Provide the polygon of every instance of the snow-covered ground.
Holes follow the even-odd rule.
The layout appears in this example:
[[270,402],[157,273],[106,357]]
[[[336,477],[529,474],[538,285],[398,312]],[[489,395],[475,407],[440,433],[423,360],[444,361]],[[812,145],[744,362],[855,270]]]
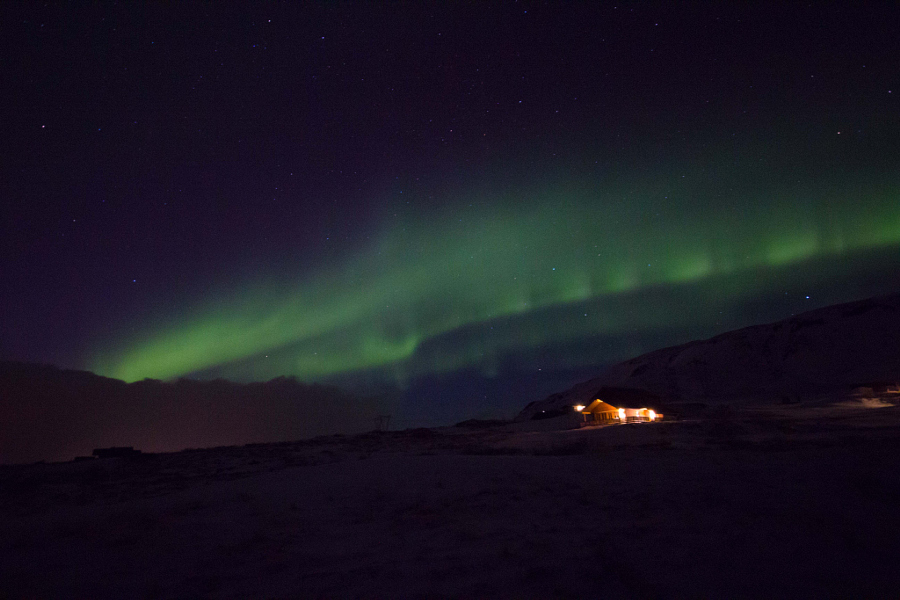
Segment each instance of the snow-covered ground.
[[871,409],[850,400],[843,405],[800,405],[718,410],[699,420],[562,431],[521,431],[522,427],[454,428],[329,437],[294,443],[222,448],[141,457],[0,468],[0,598],[335,598],[890,597],[900,588],[896,558],[900,552],[900,407]]

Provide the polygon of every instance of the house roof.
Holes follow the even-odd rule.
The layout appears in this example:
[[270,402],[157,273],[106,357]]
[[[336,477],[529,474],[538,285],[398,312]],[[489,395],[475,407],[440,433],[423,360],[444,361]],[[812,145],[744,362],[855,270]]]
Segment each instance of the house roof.
[[618,410],[618,408],[607,403],[599,399],[595,399],[591,404],[584,408],[582,412],[585,413],[610,412],[614,412]]

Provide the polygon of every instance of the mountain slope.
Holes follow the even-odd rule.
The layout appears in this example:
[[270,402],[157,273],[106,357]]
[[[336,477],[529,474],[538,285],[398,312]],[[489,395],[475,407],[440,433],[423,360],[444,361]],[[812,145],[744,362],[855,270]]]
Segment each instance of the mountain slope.
[[877,382],[900,383],[900,293],[817,309],[774,323],[749,327],[725,333],[709,339],[657,350],[613,366],[599,377],[525,407],[519,418],[529,418],[541,411],[553,411],[577,404],[587,404],[601,387],[641,389],[674,401],[731,399],[757,397],[805,397]]

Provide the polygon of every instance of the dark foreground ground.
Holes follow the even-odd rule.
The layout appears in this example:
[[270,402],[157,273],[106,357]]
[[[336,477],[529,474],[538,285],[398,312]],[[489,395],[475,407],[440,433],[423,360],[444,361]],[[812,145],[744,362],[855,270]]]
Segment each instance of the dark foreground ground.
[[696,420],[584,430],[529,432],[513,426],[410,431],[323,438],[297,443],[224,448],[59,464],[0,467],[0,598],[405,598],[782,597],[825,598],[897,597],[900,585],[900,407],[871,408],[852,401],[844,405],[810,405],[715,411]]

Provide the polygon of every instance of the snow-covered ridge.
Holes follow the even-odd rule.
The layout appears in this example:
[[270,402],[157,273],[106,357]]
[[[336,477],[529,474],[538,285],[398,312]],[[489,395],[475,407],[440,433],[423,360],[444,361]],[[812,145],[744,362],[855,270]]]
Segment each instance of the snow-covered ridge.
[[753,326],[721,334],[712,338],[657,350],[613,366],[600,376],[541,401],[528,404],[518,417],[527,420],[540,411],[554,411],[578,404],[586,404],[603,387],[645,390],[670,401],[684,402],[694,400],[710,401],[742,398],[767,397],[778,400],[797,400],[832,391],[846,391],[863,385],[900,383],[900,293],[816,309],[775,323]]

